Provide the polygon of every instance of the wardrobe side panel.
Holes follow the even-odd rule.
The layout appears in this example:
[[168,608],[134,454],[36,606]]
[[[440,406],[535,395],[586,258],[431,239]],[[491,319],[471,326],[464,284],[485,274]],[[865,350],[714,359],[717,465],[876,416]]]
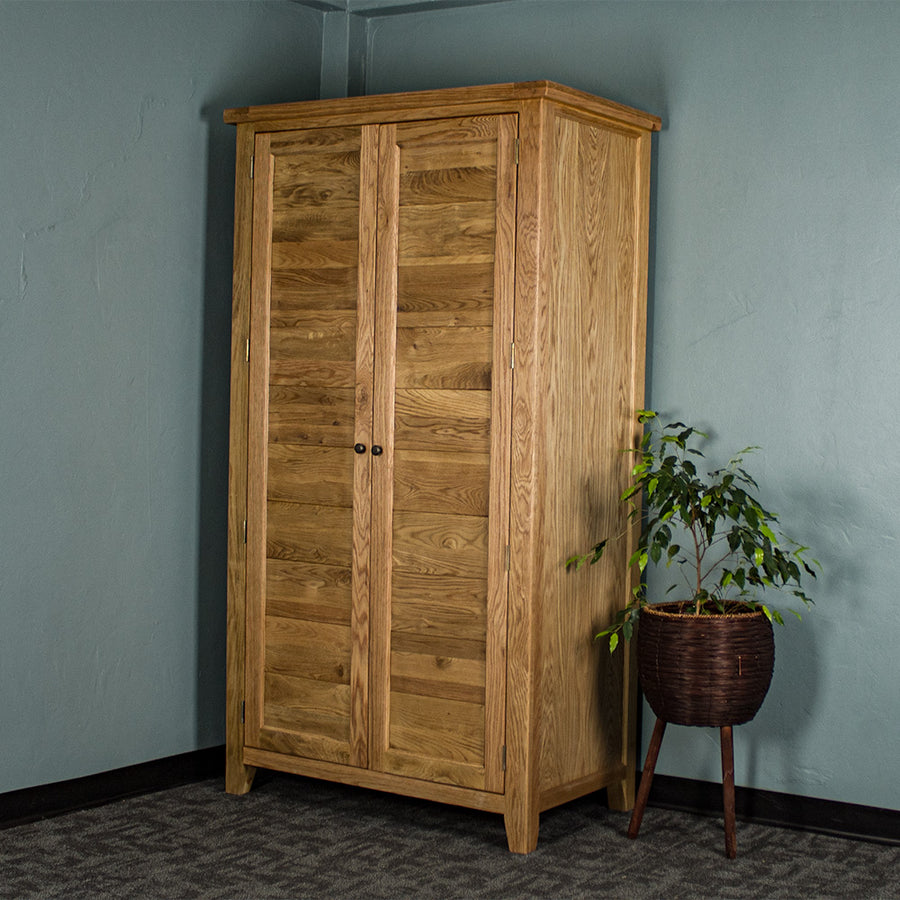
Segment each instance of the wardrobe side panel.
[[249,338],[252,185],[250,169],[253,152],[254,134],[250,125],[238,127],[236,147],[235,208],[229,439],[229,460],[227,606],[226,755],[226,791],[240,795],[250,789],[255,770],[243,764],[244,717],[246,548],[244,539],[246,517],[247,465],[248,368],[245,349]]
[[618,498],[630,481],[631,457],[621,451],[632,443],[635,407],[641,405],[642,379],[635,381],[635,366],[643,367],[643,348],[635,348],[635,323],[645,317],[645,217],[640,213],[642,133],[613,127],[558,110],[548,131],[547,209],[542,286],[545,303],[541,349],[546,411],[543,456],[547,463],[539,512],[536,597],[542,608],[541,651],[541,786],[543,806],[566,799],[565,785],[575,786],[572,796],[625,778],[623,719],[623,651],[613,656],[592,636],[607,625],[628,597],[628,541],[611,540],[602,563],[567,573],[564,560],[601,539],[628,532],[626,510]]

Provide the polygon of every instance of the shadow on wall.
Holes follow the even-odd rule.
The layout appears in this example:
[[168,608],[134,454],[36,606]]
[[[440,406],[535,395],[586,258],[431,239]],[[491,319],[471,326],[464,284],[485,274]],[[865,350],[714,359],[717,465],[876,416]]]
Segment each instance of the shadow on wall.
[[[803,612],[803,621],[798,623],[792,615],[786,616],[786,628],[776,628],[776,665],[773,683],[779,702],[767,701],[759,715],[759,726],[753,742],[748,744],[749,774],[754,784],[759,773],[762,782],[766,772],[790,791],[821,797],[829,796],[828,786],[833,773],[813,768],[795,750],[806,745],[806,733],[815,722],[829,717],[829,711],[822,706],[823,687],[826,680],[825,661],[834,656],[828,649],[835,640],[849,639],[856,646],[866,646],[865,636],[853,634],[841,639],[837,631],[855,631],[865,601],[861,586],[865,584],[865,572],[858,553],[848,540],[838,541],[835,536],[846,534],[841,523],[856,521],[860,506],[847,494],[835,489],[823,497],[797,484],[786,497],[785,507],[803,512],[803,519],[812,527],[802,526],[811,546],[810,555],[823,564],[816,581],[808,584],[808,592],[816,604]],[[828,680],[841,676],[832,671],[827,673]]]
[[211,746],[224,741],[225,658],[226,628],[228,445],[232,271],[233,191],[235,153],[233,130],[222,122],[222,105],[214,103],[205,105],[202,116],[208,132],[203,309],[202,370],[200,422],[199,531],[197,630],[197,741],[199,747]]

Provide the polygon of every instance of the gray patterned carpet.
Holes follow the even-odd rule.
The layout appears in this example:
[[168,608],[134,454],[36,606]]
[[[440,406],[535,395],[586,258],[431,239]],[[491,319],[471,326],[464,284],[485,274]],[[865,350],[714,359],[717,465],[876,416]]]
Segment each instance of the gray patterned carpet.
[[538,851],[523,857],[507,852],[501,817],[287,776],[260,773],[253,791],[244,797],[227,796],[217,779],[139,797],[0,832],[0,898],[234,898],[514,898],[798,898],[900,898],[900,848],[738,822],[738,859],[724,859],[721,820],[648,808],[638,841],[626,839],[627,814],[609,812],[596,798],[585,798],[542,815]]

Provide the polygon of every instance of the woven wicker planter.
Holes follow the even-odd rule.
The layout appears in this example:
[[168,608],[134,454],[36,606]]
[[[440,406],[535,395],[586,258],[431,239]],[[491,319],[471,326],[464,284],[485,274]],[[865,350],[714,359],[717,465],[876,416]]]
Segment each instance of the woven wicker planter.
[[720,727],[741,724],[752,719],[762,704],[772,677],[774,662],[774,638],[771,624],[763,613],[749,610],[721,615],[697,616],[680,612],[682,603],[665,603],[642,609],[637,634],[638,671],[645,697],[658,718],[674,724]]

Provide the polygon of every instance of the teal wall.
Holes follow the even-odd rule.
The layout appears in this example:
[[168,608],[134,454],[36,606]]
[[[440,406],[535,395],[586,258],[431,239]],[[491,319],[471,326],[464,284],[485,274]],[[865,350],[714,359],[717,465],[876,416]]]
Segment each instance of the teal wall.
[[223,742],[226,481],[234,130],[221,122],[224,106],[317,96],[321,54],[321,15],[293,4],[244,2],[0,3],[0,82],[2,90],[0,243],[0,684],[4,701],[0,734],[0,792],[80,776]]
[[[895,778],[900,707],[900,634],[895,565],[898,537],[900,429],[895,409],[900,389],[900,237],[900,3],[580,2],[576,0],[514,0],[493,5],[369,19],[364,66],[367,93],[546,77],[660,114],[665,125],[655,144],[648,400],[655,407],[713,431],[710,455],[716,463],[750,443],[764,446],[751,467],[787,530],[813,546],[825,569],[813,592],[818,608],[778,630],[776,671],[770,695],[756,720],[736,731],[737,783],[769,790],[900,809],[900,785]],[[719,778],[717,732],[673,727],[665,736],[658,772],[713,781]]]
[[[0,211],[0,680],[4,693],[0,793],[221,743],[224,645],[224,539],[233,131],[220,123],[224,107],[340,94],[344,84],[367,93],[530,79],[554,79],[662,115],[665,128],[655,140],[648,402],[711,430],[713,463],[749,443],[764,446],[752,467],[787,529],[811,544],[824,565],[815,611],[777,632],[777,674],[758,719],[736,731],[737,782],[764,789],[900,809],[896,769],[900,617],[894,610],[893,552],[897,545],[900,480],[893,478],[900,428],[893,413],[900,382],[896,335],[900,334],[900,53],[900,4],[524,0],[404,12],[354,0],[352,16],[281,2],[0,3],[0,81],[5,87],[0,150],[4,173]],[[658,771],[693,778],[718,780],[718,741],[711,731],[671,728]]]

